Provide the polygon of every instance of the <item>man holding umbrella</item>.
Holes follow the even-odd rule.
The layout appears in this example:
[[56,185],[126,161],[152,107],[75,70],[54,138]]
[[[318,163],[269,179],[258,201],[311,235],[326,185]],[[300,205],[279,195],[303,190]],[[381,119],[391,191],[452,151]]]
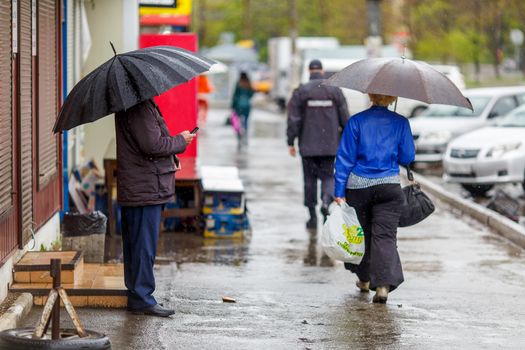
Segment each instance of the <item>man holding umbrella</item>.
[[128,292],[128,310],[134,313],[161,316],[165,317],[174,314],[174,310],[161,307],[152,295],[155,289],[155,281],[153,271],[159,234],[162,206],[173,198],[175,191],[175,173],[179,164],[176,155],[183,152],[192,141],[195,135],[186,130],[172,138],[154,100],[148,100],[134,106],[127,110],[116,113],[117,171],[117,185],[118,201],[122,208],[122,230],[125,282]]
[[321,212],[326,220],[328,213],[328,207],[334,198],[333,192],[334,184],[334,161],[342,131],[349,117],[346,101],[340,89],[332,86],[322,85],[324,74],[322,64],[319,60],[315,59],[309,63],[310,81],[295,90],[288,105],[288,118],[287,139],[290,155],[296,157],[295,138],[299,138],[299,146],[303,164],[304,184],[304,204],[309,210],[310,218],[306,225],[310,229],[315,229],[317,225],[317,216],[316,212],[318,180],[321,180],[321,197],[322,201]]
[[122,230],[124,261],[124,278],[128,293],[128,310],[134,313],[166,317],[172,315],[175,311],[159,306],[152,294],[156,290],[153,270],[160,227],[161,209],[173,197],[175,190],[175,172],[179,168],[176,154],[182,153],[192,141],[195,135],[186,130],[172,138],[153,98],[174,87],[188,81],[211,68],[215,62],[192,52],[172,46],[158,46],[117,54],[112,44],[114,56],[82,79],[68,95],[54,126],[55,133],[97,120],[115,112],[117,152],[117,184],[118,200],[122,207]]

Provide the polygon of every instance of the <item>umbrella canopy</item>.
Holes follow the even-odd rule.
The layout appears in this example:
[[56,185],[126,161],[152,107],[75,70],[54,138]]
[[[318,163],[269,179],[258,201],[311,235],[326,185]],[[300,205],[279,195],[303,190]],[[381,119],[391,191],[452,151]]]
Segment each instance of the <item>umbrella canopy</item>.
[[55,133],[97,120],[109,114],[124,110],[160,94],[176,86],[186,82],[208,70],[215,62],[192,52],[180,48],[169,46],[155,46],[122,54],[118,54],[97,68],[76,84],[68,96],[60,111],[54,127]]
[[424,62],[417,62],[401,57],[396,58],[377,58],[363,59],[348,66],[328,79],[325,84],[356,90],[366,93],[371,93],[402,97],[421,101],[431,104],[442,104],[453,105],[473,109],[471,103],[449,79],[443,74]]

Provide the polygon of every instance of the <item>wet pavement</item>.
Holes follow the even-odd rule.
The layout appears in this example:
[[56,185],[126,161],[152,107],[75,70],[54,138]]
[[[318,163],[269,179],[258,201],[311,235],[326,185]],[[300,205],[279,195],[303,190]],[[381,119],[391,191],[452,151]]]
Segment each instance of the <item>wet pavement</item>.
[[[334,262],[324,256],[318,244],[319,234],[310,233],[303,227],[308,215],[302,204],[302,180],[300,159],[289,158],[284,138],[285,128],[283,116],[259,110],[254,110],[249,147],[238,152],[236,140],[230,127],[224,125],[227,110],[212,110],[207,127],[200,134],[201,165],[232,165],[240,167],[246,189],[253,235],[244,241],[206,240],[191,234],[163,233],[159,249],[160,263],[157,267],[157,301],[176,308],[177,314],[169,319],[130,315],[123,310],[79,309],[80,317],[87,328],[108,334],[115,349],[441,349],[519,349],[524,347],[525,302],[523,296],[525,285],[525,255],[523,251],[477,224],[440,206],[435,214],[418,226],[399,230],[398,245],[405,272],[405,282],[389,296],[387,305],[371,304],[372,294],[360,294],[355,287],[355,276],[344,270],[341,262]],[[27,326],[35,324],[41,308],[34,307],[26,322]],[[234,297],[237,303],[222,303],[222,296]]]

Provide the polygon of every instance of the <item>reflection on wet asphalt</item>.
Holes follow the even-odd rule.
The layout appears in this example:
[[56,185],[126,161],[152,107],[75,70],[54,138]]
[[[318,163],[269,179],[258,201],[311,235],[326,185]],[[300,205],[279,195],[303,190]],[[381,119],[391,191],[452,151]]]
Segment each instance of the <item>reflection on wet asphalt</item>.
[[[525,302],[522,297],[525,285],[525,261],[523,251],[464,217],[459,217],[439,206],[436,213],[420,225],[399,231],[398,247],[405,271],[405,282],[391,295],[386,305],[371,304],[372,294],[361,294],[355,287],[355,277],[344,270],[340,262],[333,262],[323,254],[318,243],[321,233],[308,232],[304,227],[308,214],[302,204],[302,179],[300,159],[288,157],[283,116],[259,110],[253,112],[252,133],[248,148],[238,152],[232,129],[224,124],[227,110],[212,110],[207,127],[200,132],[200,156],[202,165],[238,165],[246,188],[253,231],[251,239],[239,242],[202,239],[191,234],[163,233],[159,249],[156,296],[159,302],[175,307],[178,313],[170,320],[129,315],[123,310],[80,310],[80,317],[88,328],[105,332],[111,337],[115,349],[437,349],[524,348]],[[41,308],[34,308],[26,325],[35,324]],[[238,303],[225,304],[221,301],[222,296],[234,297]]]

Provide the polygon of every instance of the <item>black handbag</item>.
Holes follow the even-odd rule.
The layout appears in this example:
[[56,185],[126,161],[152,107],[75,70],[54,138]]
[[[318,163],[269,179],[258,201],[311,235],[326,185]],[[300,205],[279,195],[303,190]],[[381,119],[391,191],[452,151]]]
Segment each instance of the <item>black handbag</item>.
[[422,221],[435,211],[435,206],[431,200],[421,189],[420,185],[414,181],[414,177],[408,165],[407,168],[407,176],[411,184],[402,188],[405,198],[405,200],[399,222],[399,227],[405,227],[414,225]]

